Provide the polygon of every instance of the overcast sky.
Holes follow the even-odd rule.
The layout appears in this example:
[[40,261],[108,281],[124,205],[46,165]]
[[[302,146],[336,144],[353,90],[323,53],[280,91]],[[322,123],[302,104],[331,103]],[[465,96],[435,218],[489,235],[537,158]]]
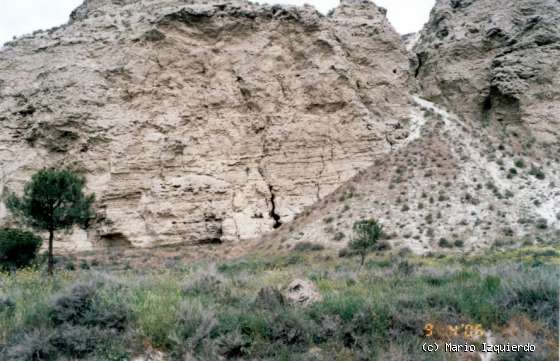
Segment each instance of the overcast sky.
[[[39,29],[47,29],[65,23],[68,19],[70,12],[84,0],[0,0],[0,45],[16,36],[27,34]],[[375,3],[388,9],[388,17],[395,28],[402,34],[418,31],[427,20],[435,0],[374,0]],[[300,5],[307,3],[313,5],[324,13],[337,5],[339,0],[278,0],[264,1],[259,2],[293,4]]]

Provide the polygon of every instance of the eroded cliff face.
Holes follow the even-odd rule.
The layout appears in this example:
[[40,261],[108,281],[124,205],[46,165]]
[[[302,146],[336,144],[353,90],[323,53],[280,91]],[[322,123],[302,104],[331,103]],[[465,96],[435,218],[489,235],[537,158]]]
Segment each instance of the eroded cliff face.
[[517,245],[523,242],[553,243],[560,238],[560,39],[560,1],[553,0],[438,0],[429,21],[419,35],[411,34],[403,36],[403,42],[411,52],[412,71],[418,92],[410,117],[413,130],[411,137],[390,153],[379,156],[369,168],[361,172],[301,216],[288,228],[273,234],[269,244],[282,248],[291,247],[300,242],[320,242],[331,247],[344,248],[353,236],[353,224],[359,219],[375,218],[383,224],[389,237],[386,241],[394,248],[408,248],[419,254],[435,250],[469,252],[494,246]]
[[[87,232],[77,230],[67,237],[66,248],[118,244],[142,246],[166,243],[233,241],[259,236],[278,227],[370,165],[372,159],[408,138],[408,59],[400,39],[385,18],[384,10],[366,1],[344,1],[328,18],[309,7],[262,6],[245,2],[134,1],[89,0],[73,12],[68,25],[18,39],[0,50],[0,160],[3,191],[20,191],[32,173],[45,166],[67,166],[87,176],[89,190],[97,194],[97,218]],[[9,214],[1,208],[2,223],[10,222]]]
[[553,0],[438,0],[414,50],[416,55],[415,74],[424,96],[447,106],[468,119],[515,130],[526,130],[524,138],[533,138],[538,142],[545,144],[557,143],[560,133],[559,117],[560,109],[560,1]]

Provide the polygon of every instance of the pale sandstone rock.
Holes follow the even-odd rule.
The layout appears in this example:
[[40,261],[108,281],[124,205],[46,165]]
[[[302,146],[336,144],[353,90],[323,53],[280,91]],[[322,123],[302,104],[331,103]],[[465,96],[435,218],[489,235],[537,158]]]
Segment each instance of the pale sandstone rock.
[[291,282],[287,287],[286,292],[286,297],[289,303],[293,305],[302,306],[306,306],[321,300],[322,296],[311,281],[303,279],[296,279]]
[[144,355],[138,356],[133,359],[133,361],[165,361],[166,359],[165,354],[160,351],[152,349],[153,348],[149,348],[145,351]]
[[[352,224],[360,219],[376,218],[383,223],[393,249],[408,248],[417,253],[440,251],[471,252],[497,245],[505,246],[530,242],[553,242],[560,234],[560,219],[554,217],[560,207],[560,123],[560,30],[560,3],[556,0],[439,0],[418,40],[411,33],[402,40],[411,50],[412,73],[416,76],[419,97],[414,98],[418,106],[411,109],[411,134],[407,140],[394,147],[391,154],[378,157],[372,166],[358,174],[333,193],[316,203],[287,228],[274,233],[266,241],[280,248],[288,248],[300,242],[316,242],[342,249],[352,237]],[[457,246],[450,249],[439,246],[441,238]],[[522,159],[527,166],[521,170],[514,165],[517,159]],[[543,171],[538,180],[531,169]]]
[[[331,16],[323,16],[311,7],[257,5],[249,2],[157,0],[130,1],[88,0],[72,13],[69,24],[21,38],[4,46],[0,52],[0,162],[2,190],[19,191],[32,173],[45,166],[67,166],[87,176],[89,191],[96,192],[96,220],[87,232],[64,237],[63,248],[90,248],[96,245],[121,245],[144,246],[180,242],[235,241],[256,237],[292,220],[296,215],[343,184],[372,161],[373,157],[389,150],[388,138],[392,143],[404,142],[408,134],[408,65],[406,51],[385,16],[384,10],[366,1],[343,1]],[[2,205],[0,217],[5,224],[11,221]]]
[[429,99],[445,105],[464,117],[510,129],[527,130],[524,136],[546,144],[557,143],[560,136],[560,124],[558,118],[560,110],[560,3],[556,0],[438,0],[429,20],[413,50],[417,57],[415,73],[423,95]]
[[[352,223],[361,218],[378,218],[387,228],[393,248],[406,246],[419,253],[440,249],[438,239],[465,242],[455,252],[466,252],[492,246],[496,241],[547,240],[558,236],[560,200],[559,114],[560,110],[559,2],[550,0],[439,0],[419,39],[408,35],[403,42],[386,21],[384,10],[366,1],[345,1],[327,17],[310,7],[264,6],[243,2],[159,0],[91,0],[78,7],[66,26],[19,39],[0,50],[0,162],[2,189],[18,191],[33,172],[46,165],[66,165],[86,175],[89,189],[97,194],[97,218],[88,232],[77,230],[62,239],[61,246],[67,249],[107,245],[149,246],[168,243],[232,241],[264,237],[270,247],[288,247],[299,242],[321,243],[342,249],[352,236]],[[508,173],[516,158],[523,158],[528,167],[512,178]],[[531,165],[543,170],[544,181],[528,173]],[[0,219],[3,224],[12,222],[4,207],[0,204]],[[434,103],[407,95],[416,92]],[[535,226],[543,219],[548,223],[545,230]]]

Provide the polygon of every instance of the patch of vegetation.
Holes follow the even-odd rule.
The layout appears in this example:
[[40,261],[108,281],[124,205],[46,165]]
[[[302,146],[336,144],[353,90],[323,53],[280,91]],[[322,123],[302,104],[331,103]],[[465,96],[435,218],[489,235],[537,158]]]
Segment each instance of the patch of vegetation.
[[308,242],[301,242],[296,244],[293,248],[293,250],[298,252],[313,251],[320,251],[324,250],[324,246],[318,243]]
[[30,265],[36,257],[42,243],[42,239],[30,232],[9,228],[0,229],[0,269],[9,270],[25,267]]
[[545,173],[543,172],[542,168],[539,168],[533,165],[532,164],[529,174],[540,180],[544,180],[546,177]]
[[349,244],[350,249],[360,256],[360,265],[363,266],[367,255],[376,249],[378,242],[385,234],[383,230],[383,225],[376,220],[372,219],[368,220],[364,220],[354,223],[353,228],[354,235],[353,238]]
[[[505,252],[488,251],[475,256],[413,255],[407,249],[399,255],[372,255],[360,273],[356,273],[353,259],[319,259],[316,252],[301,252],[296,259],[291,255],[256,255],[212,265],[197,263],[180,270],[145,272],[129,271],[105,275],[79,271],[58,273],[51,279],[44,278],[40,271],[27,269],[0,276],[0,360],[130,360],[149,345],[166,353],[170,359],[216,360],[223,359],[272,360],[315,360],[309,356],[311,349],[326,360],[382,360],[397,355],[404,360],[443,360],[441,353],[425,354],[420,347],[425,340],[422,331],[426,324],[459,325],[463,323],[480,323],[484,329],[499,334],[522,318],[532,326],[523,329],[542,352],[543,360],[557,358],[560,248],[525,247]],[[304,276],[314,282],[322,296],[321,300],[307,307],[290,306],[283,297],[283,290],[293,279]]]
[[540,218],[536,220],[535,224],[536,228],[543,230],[547,229],[548,227],[548,223],[547,219],[543,218]]
[[445,238],[440,238],[438,242],[438,246],[444,248],[452,248],[453,246],[453,245],[450,241]]
[[520,158],[519,158],[514,161],[514,163],[515,167],[520,168],[525,168],[526,165],[524,160]]
[[339,242],[337,241],[341,241],[345,238],[345,234],[343,232],[339,231],[337,232],[336,232],[333,238],[333,240]]

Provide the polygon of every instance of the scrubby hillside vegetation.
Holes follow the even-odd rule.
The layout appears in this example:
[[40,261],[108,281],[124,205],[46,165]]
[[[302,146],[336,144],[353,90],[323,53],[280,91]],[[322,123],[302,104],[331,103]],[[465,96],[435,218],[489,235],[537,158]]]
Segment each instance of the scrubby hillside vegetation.
[[[272,255],[266,252],[222,262],[177,263],[166,268],[153,269],[143,268],[106,272],[102,270],[108,266],[58,272],[53,279],[45,279],[43,269],[29,269],[0,276],[0,359],[13,361],[48,360],[300,360],[478,360],[478,356],[465,353],[422,352],[422,344],[427,341],[480,342],[522,344],[530,343],[536,346],[535,353],[504,353],[492,356],[495,361],[532,360],[555,361],[558,357],[558,289],[560,249],[557,244],[544,247],[528,247],[505,250],[494,249],[478,256],[432,254],[416,257],[407,252],[378,253],[370,257],[359,272],[357,258],[337,258],[327,251],[313,250]],[[479,336],[466,332],[463,324],[485,332]],[[295,280],[297,287],[289,287]],[[123,260],[115,259],[116,266]]]

